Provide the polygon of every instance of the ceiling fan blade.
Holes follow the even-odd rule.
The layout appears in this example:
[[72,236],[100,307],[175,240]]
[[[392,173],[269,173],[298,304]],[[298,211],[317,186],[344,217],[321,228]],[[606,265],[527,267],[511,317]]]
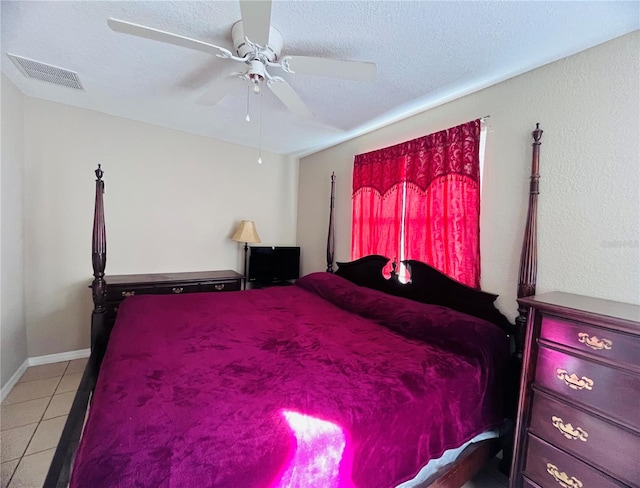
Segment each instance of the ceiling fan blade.
[[179,35],[144,26],[137,24],[112,18],[110,18],[107,23],[111,29],[117,32],[128,34],[191,49],[193,49],[207,53],[217,55],[222,54],[224,58],[231,56],[231,52],[225,48]]
[[241,15],[243,24],[244,35],[251,41],[262,46],[267,46],[269,39],[272,0],[240,0]]
[[281,62],[284,70],[295,73],[317,75],[359,81],[371,81],[375,78],[377,70],[376,64],[371,62],[350,61],[304,56],[285,56]]
[[281,78],[273,77],[273,79],[268,81],[267,85],[271,90],[291,112],[298,116],[305,118],[311,118],[314,114],[291,86],[291,85]]
[[230,74],[229,75],[216,79],[211,83],[209,88],[196,99],[196,103],[200,105],[211,106],[215,105],[224,98],[242,87],[248,84],[237,76]]

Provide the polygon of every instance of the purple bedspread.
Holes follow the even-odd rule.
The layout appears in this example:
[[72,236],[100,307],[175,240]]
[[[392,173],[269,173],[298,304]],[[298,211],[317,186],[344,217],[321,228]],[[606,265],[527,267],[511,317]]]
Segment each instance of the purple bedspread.
[[131,487],[336,488],[389,488],[414,477],[428,460],[502,422],[497,375],[508,357],[505,334],[490,323],[442,307],[416,303],[357,286],[328,273],[314,273],[298,280],[296,286],[237,292],[131,297],[122,303],[101,370],[72,474],[71,488]]

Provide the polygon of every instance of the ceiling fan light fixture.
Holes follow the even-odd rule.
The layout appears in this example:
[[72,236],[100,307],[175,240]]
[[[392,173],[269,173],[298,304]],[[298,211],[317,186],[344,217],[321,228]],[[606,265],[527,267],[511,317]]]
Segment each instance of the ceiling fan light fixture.
[[260,60],[255,59],[247,62],[249,68],[247,74],[252,81],[256,80],[256,79],[260,81],[264,80],[266,71],[264,65]]
[[261,61],[255,59],[247,62],[249,68],[246,75],[253,85],[253,90],[256,94],[260,93],[260,86],[263,81],[268,77],[265,66]]

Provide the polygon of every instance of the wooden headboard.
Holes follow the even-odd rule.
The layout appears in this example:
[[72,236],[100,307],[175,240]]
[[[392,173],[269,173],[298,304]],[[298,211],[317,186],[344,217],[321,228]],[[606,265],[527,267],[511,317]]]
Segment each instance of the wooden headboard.
[[336,274],[359,285],[382,291],[388,294],[403,297],[416,301],[444,306],[494,323],[503,329],[510,336],[513,332],[513,324],[496,308],[494,303],[498,296],[475,289],[458,282],[423,262],[412,260],[402,261],[408,268],[411,278],[408,283],[401,283],[396,273],[392,272],[390,279],[383,278],[383,269],[389,261],[387,257],[376,255],[370,255],[351,262],[339,262]]

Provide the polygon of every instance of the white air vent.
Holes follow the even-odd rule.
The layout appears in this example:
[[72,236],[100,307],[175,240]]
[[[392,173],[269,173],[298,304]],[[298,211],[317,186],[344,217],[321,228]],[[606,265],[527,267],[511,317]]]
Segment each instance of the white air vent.
[[76,73],[68,70],[26,58],[7,53],[7,54],[18,67],[25,76],[47,82],[79,90],[84,90]]

